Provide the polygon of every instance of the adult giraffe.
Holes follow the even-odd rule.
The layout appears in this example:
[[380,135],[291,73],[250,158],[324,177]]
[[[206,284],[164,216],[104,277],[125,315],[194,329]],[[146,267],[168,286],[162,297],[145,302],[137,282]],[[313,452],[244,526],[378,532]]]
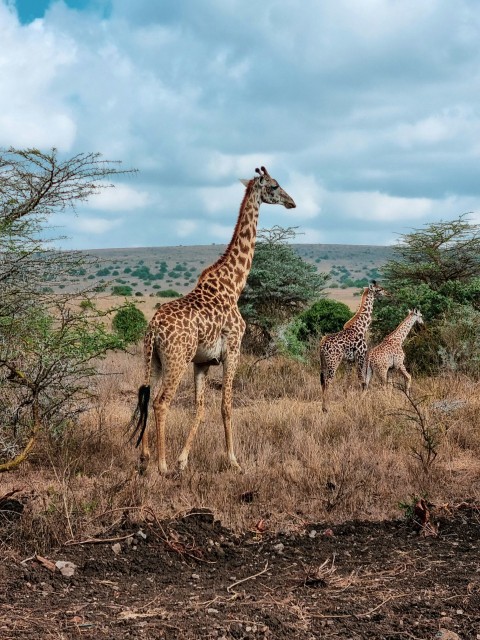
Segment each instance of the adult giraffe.
[[410,331],[416,323],[425,324],[421,312],[417,309],[409,310],[407,317],[398,325],[395,330],[386,336],[382,342],[370,350],[367,355],[366,375],[364,388],[367,389],[373,374],[377,373],[380,378],[383,385],[386,385],[388,381],[388,373],[390,369],[398,369],[404,378],[406,385],[406,392],[409,393],[411,382],[411,376],[406,369],[404,364],[405,354],[402,346]]
[[322,410],[327,413],[327,390],[334,377],[339,365],[344,358],[348,361],[355,361],[359,378],[364,386],[367,347],[366,340],[366,334],[371,323],[374,299],[389,294],[373,280],[370,285],[364,289],[359,307],[355,315],[345,323],[344,328],[339,332],[323,337],[320,343],[321,383],[323,395],[322,400]]
[[139,389],[137,407],[131,422],[135,427],[132,437],[138,432],[137,446],[142,443],[141,468],[146,469],[150,455],[145,432],[147,421],[153,358],[160,365],[162,376],[161,386],[153,401],[157,434],[157,461],[159,472],[164,475],[167,471],[165,444],[165,426],[168,409],[189,362],[194,362],[195,403],[196,407],[195,417],[177,464],[179,472],[186,467],[190,450],[198,428],[205,418],[204,397],[206,376],[210,366],[223,363],[222,414],[228,459],[233,468],[240,469],[234,453],[232,433],[232,385],[240,354],[240,345],[246,325],[239,311],[237,302],[246,282],[254,254],[258,216],[261,203],[281,204],[290,210],[296,206],[294,201],[269,174],[265,167],[255,170],[258,175],[249,180],[241,180],[246,189],[232,238],[225,252],[217,261],[202,272],[194,289],[184,297],[162,305],[151,320],[145,338],[145,382]]

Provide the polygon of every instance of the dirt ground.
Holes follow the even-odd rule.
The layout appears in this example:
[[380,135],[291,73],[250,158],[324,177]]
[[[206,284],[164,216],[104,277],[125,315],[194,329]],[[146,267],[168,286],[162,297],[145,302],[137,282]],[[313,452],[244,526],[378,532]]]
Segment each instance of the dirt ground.
[[[153,513],[136,523],[126,518],[124,524],[96,539],[76,540],[74,544],[51,550],[47,557],[22,557],[14,548],[16,522],[2,522],[0,536],[11,543],[1,547],[0,580],[0,639],[21,639],[172,639],[326,639],[384,640],[417,639],[468,640],[480,638],[480,512],[477,504],[464,503],[455,507],[436,509],[422,528],[407,520],[379,522],[350,522],[339,525],[317,524],[294,521],[289,531],[273,534],[264,530],[264,522],[258,522],[255,530],[239,535],[224,529],[208,510],[193,511],[171,521],[158,522]],[[75,564],[73,576],[64,576],[54,563],[65,560]]]

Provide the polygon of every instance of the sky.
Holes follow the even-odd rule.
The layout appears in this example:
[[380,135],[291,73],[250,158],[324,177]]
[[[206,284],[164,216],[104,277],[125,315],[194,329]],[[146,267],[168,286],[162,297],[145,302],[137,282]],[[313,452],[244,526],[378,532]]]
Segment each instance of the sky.
[[262,205],[259,228],[298,226],[297,242],[387,245],[397,241],[398,235],[438,220],[451,220],[468,211],[473,222],[480,222],[480,0],[185,0],[0,0],[0,148],[57,148],[64,159],[81,152],[100,152],[105,159],[122,161],[122,166],[139,170],[116,181],[116,187],[93,197],[74,214],[55,215],[52,221],[66,237],[62,248],[96,248],[226,243],[230,239],[244,191],[240,178],[253,178],[255,167],[263,164],[296,201],[297,209]]

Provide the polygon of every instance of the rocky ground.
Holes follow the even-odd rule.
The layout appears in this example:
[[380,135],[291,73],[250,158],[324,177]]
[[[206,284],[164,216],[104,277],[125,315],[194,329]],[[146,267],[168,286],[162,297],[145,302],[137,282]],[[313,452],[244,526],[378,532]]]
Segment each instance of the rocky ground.
[[[80,540],[41,556],[22,557],[11,545],[3,545],[0,569],[0,639],[142,639],[313,639],[398,640],[403,639],[480,640],[480,511],[473,503],[464,504],[421,514],[417,521],[351,522],[338,525],[297,523],[288,533],[270,534],[260,520],[255,530],[238,535],[223,528],[208,511],[198,510],[171,521],[159,522],[153,514],[141,523],[126,522],[102,539]],[[16,523],[7,521],[0,526],[11,542]]]

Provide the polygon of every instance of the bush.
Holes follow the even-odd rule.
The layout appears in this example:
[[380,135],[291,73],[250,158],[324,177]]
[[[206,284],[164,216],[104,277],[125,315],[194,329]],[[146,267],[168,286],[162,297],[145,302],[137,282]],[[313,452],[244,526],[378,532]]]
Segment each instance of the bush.
[[181,294],[176,291],[172,289],[166,289],[168,290],[164,290],[158,291],[155,295],[158,297],[169,297],[167,298],[176,297],[181,297]]
[[130,344],[138,342],[144,334],[148,324],[147,320],[143,312],[132,303],[128,303],[121,309],[117,312],[113,319],[112,325],[114,330],[120,339],[126,344]]
[[122,296],[131,296],[132,294],[132,287],[128,285],[114,285],[112,288],[112,293],[113,295]]
[[323,299],[316,302],[308,309],[300,314],[297,318],[302,322],[298,326],[297,334],[299,339],[303,342],[307,342],[310,338],[337,332],[341,330],[346,322],[354,315],[346,304],[330,299]]

